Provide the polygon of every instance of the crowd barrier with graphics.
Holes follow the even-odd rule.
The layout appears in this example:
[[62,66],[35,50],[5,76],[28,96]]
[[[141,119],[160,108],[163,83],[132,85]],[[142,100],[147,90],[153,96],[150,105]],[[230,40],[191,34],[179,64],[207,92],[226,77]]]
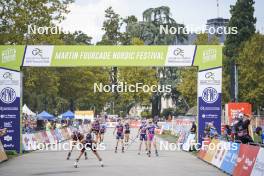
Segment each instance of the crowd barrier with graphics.
[[8,159],[2,144],[0,140],[0,163],[7,160]]
[[191,134],[190,131],[194,119],[187,118],[185,119],[176,119],[172,122],[159,122],[158,125],[162,127],[161,128],[160,132],[161,134],[164,130],[169,131],[174,135],[179,137],[178,138],[177,141],[174,141],[178,144],[181,144],[183,150],[185,151],[189,151],[190,147],[194,142],[196,135],[197,134]]
[[[24,151],[28,151],[37,150],[37,149],[36,145],[41,144],[56,144],[62,142],[66,140],[69,140],[72,134],[72,127],[66,127],[68,128],[64,128],[47,131],[42,131],[34,133],[24,134],[22,136],[23,149]],[[83,125],[79,126],[79,131],[82,133],[86,133],[90,130],[89,129],[88,125]]]
[[[264,176],[264,148],[257,146],[245,144],[241,144],[214,139],[211,141],[207,140],[204,144],[204,147],[200,150],[198,154],[198,158],[199,158],[227,173],[234,176]],[[218,146],[215,148],[211,146]]]

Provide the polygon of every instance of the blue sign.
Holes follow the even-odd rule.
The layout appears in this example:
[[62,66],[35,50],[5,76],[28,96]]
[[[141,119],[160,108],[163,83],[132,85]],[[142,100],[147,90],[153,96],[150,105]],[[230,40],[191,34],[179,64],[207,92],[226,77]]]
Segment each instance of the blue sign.
[[1,81],[0,90],[0,128],[2,129],[6,129],[6,134],[0,138],[1,141],[5,150],[14,150],[18,152],[19,154],[20,150],[20,73],[18,72],[8,70],[4,69],[0,69],[0,83]]
[[[227,173],[232,174],[235,167],[238,155],[239,154],[240,144],[237,144],[237,148],[236,150],[234,149],[230,149],[226,154],[220,167],[220,169],[226,172]],[[232,142],[231,145],[232,147]]]

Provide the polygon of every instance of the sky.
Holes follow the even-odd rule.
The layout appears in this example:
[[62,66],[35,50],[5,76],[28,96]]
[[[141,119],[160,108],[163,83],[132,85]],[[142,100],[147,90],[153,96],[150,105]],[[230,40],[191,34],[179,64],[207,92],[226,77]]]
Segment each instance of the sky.
[[[202,27],[206,24],[206,20],[208,19],[217,17],[217,13],[216,0],[75,0],[75,3],[71,4],[69,8],[71,12],[66,15],[66,20],[61,23],[60,25],[64,30],[72,32],[76,30],[80,30],[93,38],[92,43],[97,43],[95,42],[100,41],[104,31],[101,30],[104,19],[105,11],[109,6],[113,7],[114,11],[124,18],[130,15],[134,15],[140,20],[142,20],[142,14],[146,9],[151,8],[155,8],[161,6],[166,6],[170,7],[172,16],[178,23],[182,23],[188,26]],[[264,0],[255,0],[255,14],[254,14],[257,19],[256,27],[259,32],[264,33]],[[219,16],[225,18],[230,18],[230,6],[235,4],[236,0],[219,0]]]

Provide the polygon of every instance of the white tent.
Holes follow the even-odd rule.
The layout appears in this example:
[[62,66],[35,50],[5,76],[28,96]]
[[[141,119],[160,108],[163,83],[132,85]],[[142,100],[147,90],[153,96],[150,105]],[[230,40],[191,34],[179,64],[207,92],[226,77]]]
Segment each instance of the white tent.
[[32,116],[36,116],[36,113],[32,112],[27,106],[25,103],[24,106],[22,108],[22,112],[27,115]]

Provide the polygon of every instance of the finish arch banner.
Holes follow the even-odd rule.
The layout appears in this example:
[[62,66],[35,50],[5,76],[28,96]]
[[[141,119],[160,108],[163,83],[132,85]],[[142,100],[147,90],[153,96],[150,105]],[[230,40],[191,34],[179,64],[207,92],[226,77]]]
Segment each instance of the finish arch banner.
[[197,98],[198,104],[198,139],[201,144],[204,137],[204,128],[208,123],[212,123],[220,134],[221,130],[221,119],[222,79],[222,46],[218,45],[176,45],[164,46],[160,45],[146,46],[133,45],[127,46],[110,46],[58,45],[54,46],[50,45],[1,45],[0,50],[0,128],[7,128],[8,132],[1,140],[5,150],[15,150],[21,153],[21,149],[20,110],[21,100],[20,96],[22,91],[20,71],[21,67],[84,67],[107,66],[113,66],[120,67],[124,66],[131,67],[189,67],[193,66],[198,68],[198,78],[197,82],[198,92]]

